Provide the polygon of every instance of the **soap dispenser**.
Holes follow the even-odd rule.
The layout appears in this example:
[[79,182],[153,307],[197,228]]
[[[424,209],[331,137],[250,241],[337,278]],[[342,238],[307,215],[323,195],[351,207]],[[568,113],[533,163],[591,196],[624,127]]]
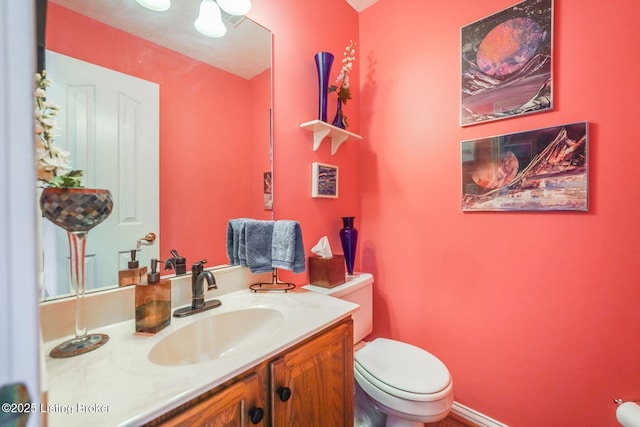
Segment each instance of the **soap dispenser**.
[[136,284],[135,293],[135,318],[136,332],[147,333],[156,333],[170,324],[171,318],[171,281],[168,279],[161,279],[158,270],[158,259],[151,259],[151,271],[147,276],[146,283]]
[[122,287],[123,286],[135,285],[143,282],[147,275],[147,266],[139,268],[139,263],[136,259],[137,252],[135,248],[130,251],[130,260],[128,263],[128,268],[118,271],[118,285]]

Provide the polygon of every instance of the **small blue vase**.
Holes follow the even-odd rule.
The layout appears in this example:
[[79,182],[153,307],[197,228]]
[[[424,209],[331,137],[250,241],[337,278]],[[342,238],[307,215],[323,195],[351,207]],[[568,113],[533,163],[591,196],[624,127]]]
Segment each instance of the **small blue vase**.
[[358,230],[353,225],[355,217],[342,217],[343,227],[339,233],[344,255],[348,275],[353,275],[356,250],[358,237]]
[[327,123],[327,102],[329,81],[332,64],[334,59],[334,55],[328,52],[319,52],[314,56],[318,75],[319,99],[319,106],[318,119]]
[[338,127],[342,129],[346,129],[345,119],[343,114],[342,111],[342,102],[340,98],[338,98],[337,103],[337,107],[336,114],[333,120],[332,125]]

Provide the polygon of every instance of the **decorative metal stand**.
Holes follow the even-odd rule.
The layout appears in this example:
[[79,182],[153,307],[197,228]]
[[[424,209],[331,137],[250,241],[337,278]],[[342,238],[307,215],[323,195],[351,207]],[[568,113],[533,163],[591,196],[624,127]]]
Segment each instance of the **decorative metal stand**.
[[75,328],[75,337],[57,346],[49,353],[52,358],[61,358],[79,355],[95,349],[106,343],[110,337],[104,334],[88,334],[84,310],[85,282],[84,264],[86,240],[88,232],[103,221],[111,214],[113,206],[112,195],[108,190],[77,188],[47,188],[42,193],[40,204],[43,215],[55,224],[66,230],[68,236],[70,256],[71,291],[75,293],[76,299]]
[[259,292],[276,291],[287,292],[294,289],[296,286],[295,284],[287,282],[280,282],[278,279],[278,270],[274,268],[272,274],[272,281],[263,283],[256,283],[251,285],[250,288],[253,292]]

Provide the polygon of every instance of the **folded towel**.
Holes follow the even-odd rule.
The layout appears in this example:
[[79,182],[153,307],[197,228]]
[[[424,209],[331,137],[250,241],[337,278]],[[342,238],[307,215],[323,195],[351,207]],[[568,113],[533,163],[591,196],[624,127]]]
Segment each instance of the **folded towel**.
[[[274,221],[268,220],[247,220],[244,224],[244,236],[246,259],[246,264],[254,274],[268,272],[272,271],[272,242],[274,227]],[[240,256],[242,260],[242,252]]]
[[235,219],[228,220],[226,243],[227,254],[231,265],[240,265],[240,241],[241,231],[244,226],[244,223],[250,218],[239,218]]
[[294,273],[301,273],[305,271],[305,264],[306,260],[303,243],[301,229],[298,222],[290,220],[281,220],[274,223],[273,230],[273,235],[271,251],[272,255],[272,266],[275,268],[280,268],[288,270],[293,270]]

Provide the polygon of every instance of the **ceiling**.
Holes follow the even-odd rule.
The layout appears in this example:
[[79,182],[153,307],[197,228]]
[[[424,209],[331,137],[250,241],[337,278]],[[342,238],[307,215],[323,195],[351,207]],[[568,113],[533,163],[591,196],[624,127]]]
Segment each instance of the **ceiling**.
[[378,1],[379,0],[347,0],[347,1],[356,11],[360,12]]
[[[48,0],[66,8],[82,14],[116,28],[176,51],[234,74],[249,79],[271,67],[271,39],[270,32],[247,18],[243,18],[235,27],[226,22],[227,34],[220,38],[212,38],[201,35],[193,26],[199,10],[200,0],[185,0],[173,1],[169,11],[157,12],[146,9],[133,0]],[[229,19],[237,18],[226,15]]]
[[[64,7],[121,30],[158,44],[247,79],[251,78],[271,67],[271,39],[269,31],[258,25],[248,25],[254,22],[244,17],[235,26],[227,22],[238,18],[224,14],[228,33],[220,38],[210,38],[202,35],[196,31],[193,25],[199,10],[200,0],[174,0],[169,11],[159,12],[148,10],[132,0],[48,0]],[[379,0],[346,0],[359,13]]]

